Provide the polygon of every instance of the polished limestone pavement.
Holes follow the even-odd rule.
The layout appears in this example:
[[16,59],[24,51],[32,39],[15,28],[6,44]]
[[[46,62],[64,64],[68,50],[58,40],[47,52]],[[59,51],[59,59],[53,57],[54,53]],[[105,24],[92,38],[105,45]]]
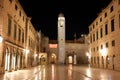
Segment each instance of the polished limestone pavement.
[[79,66],[69,65],[56,65],[53,64],[49,65],[41,65],[36,67],[20,70],[9,72],[5,72],[5,74],[1,74],[0,76],[0,80],[120,80],[120,72],[118,71],[108,70],[104,69],[92,68],[88,66],[84,66],[80,65]]

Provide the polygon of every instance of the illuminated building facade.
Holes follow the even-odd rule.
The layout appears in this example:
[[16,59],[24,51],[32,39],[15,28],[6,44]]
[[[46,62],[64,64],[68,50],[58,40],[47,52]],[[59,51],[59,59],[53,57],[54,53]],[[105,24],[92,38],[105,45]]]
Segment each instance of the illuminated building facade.
[[120,50],[120,34],[119,36],[120,32],[120,0],[112,0],[107,7],[100,12],[97,18],[93,21],[89,27],[89,31],[90,43],[89,48],[90,46],[90,52],[91,58],[90,65],[94,67],[110,69],[115,70],[120,70],[120,52],[119,54]]
[[[65,64],[73,64],[73,65],[88,64],[89,62],[89,55],[90,57],[89,52],[88,42],[89,38],[88,40],[89,37],[86,35],[83,36],[78,39],[76,39],[76,43],[74,40],[66,40],[65,47],[65,52],[64,56],[65,54],[65,59],[64,60]],[[52,64],[57,63],[57,58],[60,56],[57,56],[58,52],[58,43],[57,45],[58,41],[52,40],[50,40],[49,49],[49,57],[48,55],[49,59],[49,63],[54,63]]]
[[64,63],[65,59],[65,18],[63,14],[61,12],[58,17],[58,63],[61,63],[59,64]]
[[0,73],[4,73],[6,71],[13,71],[25,68],[25,67],[29,67],[37,65],[35,56],[32,55],[38,55],[39,51],[39,38],[37,32],[34,28],[34,27],[31,22],[31,18],[27,17],[27,16],[23,9],[18,0],[0,0],[0,40],[1,38],[0,47]]

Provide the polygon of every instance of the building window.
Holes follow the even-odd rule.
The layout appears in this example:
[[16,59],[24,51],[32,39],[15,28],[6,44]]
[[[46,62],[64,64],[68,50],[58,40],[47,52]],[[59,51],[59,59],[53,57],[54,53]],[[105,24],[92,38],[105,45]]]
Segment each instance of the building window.
[[18,41],[22,40],[21,39],[21,29],[19,27],[18,34]]
[[96,64],[96,57],[94,57],[94,64]]
[[103,35],[102,28],[100,28],[100,36],[102,39]]
[[92,34],[90,37],[90,41],[92,44]]
[[93,65],[93,57],[91,57],[91,62]]
[[105,13],[105,17],[107,17],[107,13]]
[[104,64],[104,59],[102,55],[102,64]]
[[111,32],[115,31],[114,30],[114,19],[112,19],[111,22]]
[[16,32],[17,28],[16,24],[14,24],[14,39],[16,39],[16,34],[17,30]]
[[15,3],[15,10],[18,10],[18,7]]
[[107,55],[107,64],[110,64],[110,59]]
[[106,44],[106,48],[108,48],[108,41]]
[[115,40],[112,41],[112,46],[115,46]]
[[61,24],[60,27],[63,27]]
[[109,34],[108,33],[108,24],[105,24],[105,35]]
[[8,35],[11,35],[11,27],[12,23],[11,25],[12,22],[10,17],[8,17]]
[[99,57],[97,57],[98,65],[99,63]]
[[96,22],[96,27],[98,24],[98,22]]
[[93,49],[95,53],[95,46]]
[[100,22],[102,22],[102,16],[100,19]]
[[97,50],[98,52],[99,48],[97,45]]
[[98,40],[98,31],[96,31],[96,40]]
[[113,10],[113,6],[111,6],[110,11],[111,13]]
[[101,49],[103,49],[103,45],[101,45]]
[[21,16],[21,11],[19,11],[19,16]]
[[22,43],[24,43],[24,32],[22,32]]

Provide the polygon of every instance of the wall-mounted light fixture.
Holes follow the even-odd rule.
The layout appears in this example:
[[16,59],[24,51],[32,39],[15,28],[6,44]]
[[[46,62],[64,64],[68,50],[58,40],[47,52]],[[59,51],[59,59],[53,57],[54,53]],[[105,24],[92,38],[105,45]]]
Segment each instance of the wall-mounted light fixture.
[[3,39],[3,38],[0,34],[0,43],[2,43]]

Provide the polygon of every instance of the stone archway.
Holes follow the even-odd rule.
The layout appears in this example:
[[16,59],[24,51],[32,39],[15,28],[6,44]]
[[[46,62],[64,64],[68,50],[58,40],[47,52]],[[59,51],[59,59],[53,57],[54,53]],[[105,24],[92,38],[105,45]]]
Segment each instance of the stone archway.
[[8,48],[6,48],[5,55],[5,71],[9,71],[10,65],[9,67],[10,63],[10,53],[8,52],[10,52]]
[[56,64],[56,54],[54,53],[53,52],[50,56],[50,63],[52,64]]
[[112,62],[113,63],[112,65],[113,67],[113,71],[115,67],[115,57],[116,59],[115,55],[113,55]]
[[66,57],[66,64],[73,64],[74,62],[74,55],[70,53],[71,54],[67,54]]
[[106,58],[106,68],[108,68],[108,55]]
[[12,58],[11,65],[12,70],[15,70],[15,51],[13,49],[12,53],[12,57],[11,60]]

